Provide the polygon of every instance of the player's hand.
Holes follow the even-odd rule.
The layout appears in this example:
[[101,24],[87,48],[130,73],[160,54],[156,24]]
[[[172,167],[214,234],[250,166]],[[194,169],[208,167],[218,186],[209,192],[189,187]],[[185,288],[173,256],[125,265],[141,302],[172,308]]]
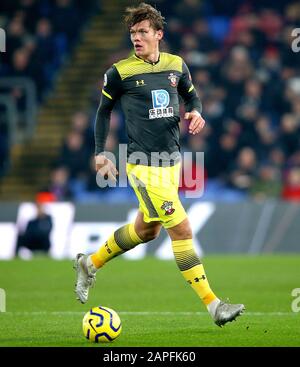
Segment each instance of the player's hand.
[[99,154],[100,155],[95,156],[95,163],[97,174],[98,172],[102,175],[100,176],[106,177],[106,176],[113,181],[116,182],[116,177],[118,174],[118,172],[114,164],[107,158],[103,155]]
[[188,120],[191,120],[189,126],[189,133],[194,135],[200,132],[202,128],[203,128],[205,124],[205,120],[203,119],[201,115],[198,111],[194,110],[195,111],[187,112],[186,111],[184,118]]

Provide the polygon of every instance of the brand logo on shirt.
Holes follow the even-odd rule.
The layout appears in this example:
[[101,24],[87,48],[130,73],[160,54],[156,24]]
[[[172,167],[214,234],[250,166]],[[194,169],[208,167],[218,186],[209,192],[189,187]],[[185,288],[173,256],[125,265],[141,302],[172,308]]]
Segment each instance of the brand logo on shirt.
[[170,98],[169,94],[166,90],[160,89],[159,90],[155,90],[151,91],[152,97],[152,101],[153,109],[149,110],[149,119],[152,119],[166,117],[170,117],[174,116],[173,109],[173,107],[168,107],[170,102]]
[[177,75],[173,74],[175,73],[170,73],[168,77],[169,81],[170,79],[170,84],[172,87],[176,87],[177,85],[177,77],[178,79]]
[[145,86],[146,85],[144,81],[145,80],[136,80],[136,87]]

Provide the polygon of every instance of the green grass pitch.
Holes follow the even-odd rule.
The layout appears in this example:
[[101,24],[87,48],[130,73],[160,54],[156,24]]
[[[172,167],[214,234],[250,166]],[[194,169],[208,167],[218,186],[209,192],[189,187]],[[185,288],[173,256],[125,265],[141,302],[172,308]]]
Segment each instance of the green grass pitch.
[[247,310],[243,316],[221,328],[215,325],[194,292],[181,275],[174,261],[162,261],[152,258],[136,261],[125,260],[121,258],[115,259],[98,272],[96,286],[91,290],[89,302],[84,305],[75,300],[75,295],[73,291],[75,275],[71,261],[56,261],[46,258],[37,258],[30,262],[18,260],[0,262],[0,287],[6,291],[6,312],[0,313],[0,346],[99,346],[86,340],[82,332],[81,324],[83,315],[92,307],[100,305],[109,307],[117,311],[121,318],[123,327],[121,335],[112,343],[99,345],[108,346],[227,346],[300,346],[300,313],[292,312],[291,304],[294,299],[291,294],[293,288],[300,288],[300,256],[275,255],[261,256],[206,256],[203,261],[212,288],[219,297],[224,299],[228,296],[231,302],[245,304]]

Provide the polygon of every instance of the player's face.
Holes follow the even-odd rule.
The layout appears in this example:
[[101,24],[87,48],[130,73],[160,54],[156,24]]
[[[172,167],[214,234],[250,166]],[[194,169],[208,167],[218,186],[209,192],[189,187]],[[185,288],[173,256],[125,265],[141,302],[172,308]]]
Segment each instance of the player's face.
[[155,30],[150,24],[149,20],[144,20],[134,25],[130,30],[130,34],[131,40],[134,46],[135,54],[142,58],[146,58],[154,53],[158,50],[159,42],[162,38],[163,34],[162,30]]

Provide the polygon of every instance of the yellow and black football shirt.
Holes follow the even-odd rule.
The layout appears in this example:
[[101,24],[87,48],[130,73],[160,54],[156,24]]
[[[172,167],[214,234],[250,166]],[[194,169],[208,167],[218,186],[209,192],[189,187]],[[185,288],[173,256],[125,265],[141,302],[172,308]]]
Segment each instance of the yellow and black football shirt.
[[[109,129],[110,114],[116,100],[120,99],[122,108],[125,116],[128,140],[127,158],[129,163],[137,163],[135,153],[142,152],[147,158],[146,165],[154,165],[169,164],[170,153],[175,162],[180,159],[179,137],[180,133],[179,126],[180,118],[179,113],[180,95],[183,99],[187,111],[196,110],[201,113],[202,107],[192,82],[188,68],[181,57],[166,53],[160,53],[159,60],[155,63],[150,63],[134,55],[113,65],[105,74],[101,99],[95,122],[95,154],[103,153]],[[159,163],[153,163],[155,154],[159,154]]]

